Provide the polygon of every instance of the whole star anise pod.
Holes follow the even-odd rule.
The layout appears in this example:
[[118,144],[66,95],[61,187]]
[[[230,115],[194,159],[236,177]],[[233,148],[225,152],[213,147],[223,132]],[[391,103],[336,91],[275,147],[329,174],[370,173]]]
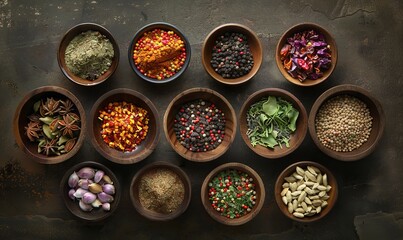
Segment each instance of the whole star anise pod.
[[61,126],[60,131],[62,131],[62,135],[64,136],[69,135],[72,139],[73,137],[73,132],[76,131],[80,130],[80,127],[76,124],[77,120],[77,119],[73,116],[77,114],[71,115],[70,113],[66,115],[64,115],[62,120],[59,120],[59,125]]
[[57,113],[61,110],[60,106],[60,102],[59,100],[55,100],[52,96],[51,98],[47,98],[47,100],[46,101],[41,103],[41,105],[39,109],[41,115],[44,116],[52,116]]
[[66,101],[59,101],[61,102],[60,111],[59,110],[60,115],[65,115],[69,113],[74,109],[74,105],[72,101],[69,99],[64,100]]
[[38,146],[38,153],[44,153],[48,156],[53,153],[53,154],[60,155],[60,154],[61,153],[57,152],[58,147],[57,144],[57,139],[55,138],[51,140],[47,140],[43,139],[42,142],[41,140]]
[[25,129],[25,132],[30,141],[35,141],[35,137],[37,140],[40,136],[41,135],[37,132],[40,132],[42,128],[39,122],[29,122],[27,126],[23,129]]

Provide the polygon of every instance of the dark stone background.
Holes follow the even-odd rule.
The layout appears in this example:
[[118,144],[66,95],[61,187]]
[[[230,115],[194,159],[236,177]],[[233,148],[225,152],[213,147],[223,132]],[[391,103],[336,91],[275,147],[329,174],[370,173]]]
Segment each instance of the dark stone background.
[[[401,92],[403,84],[402,70],[403,14],[403,3],[399,0],[341,0],[241,1],[237,0],[183,1],[170,0],[166,1],[58,1],[0,0],[0,138],[0,239],[292,239],[403,239],[403,224],[402,137],[403,133]],[[242,104],[251,93],[266,87],[276,87],[288,90],[300,99],[308,112],[317,97],[331,87],[346,83],[360,85],[376,96],[383,106],[386,116],[386,127],[383,137],[376,150],[369,156],[357,162],[341,162],[327,157],[315,146],[308,133],[302,145],[292,154],[279,160],[269,160],[260,157],[247,148],[238,132],[228,152],[215,161],[199,164],[184,160],[170,148],[161,128],[161,138],[156,150],[145,161],[132,165],[119,165],[102,158],[95,150],[87,137],[80,151],[71,160],[55,165],[41,165],[29,159],[18,147],[12,132],[14,111],[25,94],[35,88],[47,85],[62,86],[75,94],[83,104],[88,117],[92,105],[99,96],[112,89],[126,87],[143,93],[155,103],[162,118],[168,103],[183,90],[193,87],[208,87],[224,95],[231,103],[238,114]],[[263,209],[253,221],[238,227],[223,226],[210,218],[202,206],[200,198],[200,187],[205,176],[218,165],[232,161],[245,163],[257,171],[265,183],[266,197]],[[314,22],[320,24],[334,35],[339,49],[339,60],[336,68],[329,80],[315,87],[304,88],[290,84],[281,75],[274,61],[274,50],[281,34],[293,25],[302,22]],[[287,165],[300,160],[316,161],[326,166],[336,175],[340,188],[338,202],[328,216],[318,222],[307,224],[296,223],[282,215],[274,200],[273,190],[276,177]],[[63,34],[71,27],[82,22],[93,22],[101,24],[110,30],[119,43],[121,55],[120,64],[112,79],[96,87],[83,87],[70,82],[62,74],[56,61],[56,51]],[[192,54],[190,66],[182,77],[171,83],[156,85],[140,80],[129,67],[127,55],[128,46],[135,32],[144,25],[156,21],[165,21],[180,27],[191,42]],[[241,23],[251,28],[258,34],[264,49],[263,66],[252,80],[240,86],[227,86],[216,82],[208,76],[201,64],[201,46],[208,33],[217,26],[229,22]],[[63,204],[59,191],[59,183],[66,169],[85,160],[92,160],[105,164],[117,174],[123,187],[123,195],[116,213],[103,224],[85,224],[75,218]],[[171,162],[182,167],[190,176],[193,189],[190,206],[182,216],[170,222],[152,222],[139,215],[131,204],[128,189],[132,176],[145,165],[158,160]]]

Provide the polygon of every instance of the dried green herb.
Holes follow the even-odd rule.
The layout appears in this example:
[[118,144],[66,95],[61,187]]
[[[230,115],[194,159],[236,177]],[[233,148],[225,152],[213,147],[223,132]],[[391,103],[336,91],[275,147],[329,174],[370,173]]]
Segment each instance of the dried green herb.
[[291,133],[295,132],[296,128],[296,122],[300,113],[289,102],[279,97],[269,96],[270,97],[264,98],[260,101],[252,104],[247,113],[247,122],[248,126],[247,135],[251,142],[252,146],[256,146],[258,144],[266,147],[273,148],[278,145],[281,149],[283,143],[289,148],[289,141]]
[[110,68],[114,54],[113,46],[109,39],[97,31],[85,31],[74,38],[67,47],[65,53],[65,59],[67,67],[72,73],[81,78],[90,80],[94,80],[98,78],[106,72]]

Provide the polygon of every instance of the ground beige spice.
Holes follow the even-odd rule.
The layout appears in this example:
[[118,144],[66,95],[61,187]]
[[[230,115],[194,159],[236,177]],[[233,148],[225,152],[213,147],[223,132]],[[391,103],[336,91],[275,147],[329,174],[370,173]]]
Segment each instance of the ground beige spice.
[[180,205],[184,199],[184,195],[185,191],[184,184],[176,173],[169,169],[159,168],[161,169],[156,169],[145,174],[142,177],[139,184],[139,199],[141,204],[146,208],[153,211],[166,214],[174,212]]

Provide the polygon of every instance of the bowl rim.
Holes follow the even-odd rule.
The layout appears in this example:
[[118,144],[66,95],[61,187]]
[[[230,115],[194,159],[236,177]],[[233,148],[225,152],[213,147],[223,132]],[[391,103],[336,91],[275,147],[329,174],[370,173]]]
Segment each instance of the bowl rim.
[[[291,98],[297,104],[292,104],[299,109],[299,115],[298,119],[303,122],[301,133],[301,137],[297,139],[296,143],[292,146],[286,151],[282,153],[276,153],[272,152],[272,150],[267,148],[267,151],[264,153],[256,151],[258,150],[250,144],[250,141],[246,134],[241,131],[241,124],[239,124],[240,132],[242,138],[244,142],[252,151],[261,156],[268,159],[278,159],[286,156],[290,154],[300,147],[305,138],[308,128],[308,115],[306,110],[304,106],[300,100],[294,95],[290,92],[284,89],[278,88],[265,88],[257,91],[253,93],[245,100],[240,109],[238,118],[240,123],[242,119],[245,119],[244,113],[247,111],[246,107],[251,103],[253,104],[252,99],[261,94],[265,93],[266,97],[272,93],[280,93],[285,95]],[[278,148],[278,146],[275,147]]]
[[[188,39],[180,28],[170,23],[164,22],[154,22],[145,25],[136,32],[129,45],[128,50],[128,54],[129,64],[132,69],[136,74],[138,76],[142,79],[149,82],[154,83],[167,83],[172,81],[178,78],[185,72],[189,65],[191,57],[191,45]],[[153,30],[153,29],[158,28],[172,30],[184,41],[186,49],[186,57],[185,62],[180,70],[172,76],[168,78],[162,79],[164,80],[159,80],[145,76],[137,69],[132,58],[134,46],[140,37],[146,32]]]
[[[86,222],[101,222],[108,218],[115,212],[119,205],[121,196],[121,190],[122,192],[121,186],[119,180],[112,170],[106,166],[98,162],[92,161],[85,161],[74,165],[68,169],[62,177],[59,186],[59,190],[61,194],[61,198],[63,199],[64,204],[71,214],[80,219]],[[105,212],[101,217],[97,218],[91,218],[91,212],[85,212],[80,209],[77,201],[76,206],[81,214],[77,214],[71,206],[66,200],[68,200],[65,195],[66,191],[65,190],[69,188],[68,183],[69,176],[76,170],[83,168],[84,167],[92,167],[107,172],[108,176],[113,180],[113,184],[116,190],[114,195],[113,208],[111,207],[110,211]],[[68,199],[72,201],[74,200]]]
[[[99,24],[91,22],[83,22],[85,23],[80,23],[72,27],[65,32],[62,38],[59,43],[57,51],[57,56],[58,64],[64,76],[74,83],[84,86],[92,86],[97,85],[105,81],[111,77],[115,72],[119,64],[120,54],[119,46],[117,42],[110,31],[105,27]],[[73,38],[78,35],[70,35],[79,28],[88,28],[88,30],[97,31],[106,36],[113,46],[114,52],[113,62],[111,66],[107,72],[103,75],[97,79],[93,80],[89,80],[80,78],[69,71],[66,65],[64,60],[61,56],[64,44],[68,45]]]
[[[283,77],[289,82],[299,86],[306,87],[317,85],[323,82],[330,77],[336,67],[338,59],[338,50],[336,42],[334,36],[322,26],[316,23],[310,22],[303,22],[294,25],[290,27],[282,34],[277,43],[275,53],[275,59],[278,69]],[[281,42],[287,37],[291,35],[296,32],[300,32],[299,28],[306,29],[314,29],[318,30],[325,35],[327,35],[331,38],[326,40],[332,49],[332,57],[331,55],[332,62],[331,67],[325,72],[324,76],[316,80],[312,80],[308,79],[301,83],[299,80],[292,77],[284,70],[283,65],[280,59],[280,52],[282,47]]]
[[[238,226],[246,223],[250,221],[258,215],[262,208],[264,204],[266,195],[264,183],[262,179],[258,173],[254,169],[247,165],[239,162],[230,162],[219,165],[212,170],[208,174],[204,179],[201,188],[201,198],[202,204],[208,215],[216,221],[223,224],[231,226]],[[233,169],[240,170],[244,172],[253,177],[254,181],[258,183],[260,190],[260,196],[257,201],[255,206],[251,212],[239,218],[230,219],[224,216],[217,214],[217,212],[211,210],[211,204],[207,197],[208,185],[209,181],[220,172],[227,169]]]
[[[160,129],[159,114],[155,106],[150,99],[141,93],[131,89],[127,88],[118,88],[109,91],[100,96],[93,105],[90,113],[90,117],[88,120],[89,129],[91,141],[92,144],[97,151],[99,153],[105,158],[113,162],[120,164],[132,164],[140,162],[146,158],[154,151],[158,144],[160,139]],[[141,101],[150,108],[151,112],[155,119],[156,124],[155,126],[155,138],[147,149],[143,149],[144,154],[140,154],[142,156],[132,155],[129,153],[123,152],[113,149],[111,150],[121,153],[120,156],[113,156],[103,150],[103,148],[99,146],[95,136],[95,125],[93,121],[97,113],[97,109],[101,108],[101,103],[110,97],[119,95],[121,94],[125,94],[133,96]]]
[[[298,222],[307,223],[317,221],[327,216],[337,202],[338,196],[338,186],[337,179],[335,176],[328,168],[321,164],[313,161],[299,161],[285,167],[282,171],[278,176],[274,185],[274,190],[275,200],[279,209],[284,215],[290,219]],[[285,205],[282,201],[280,194],[281,191],[277,191],[280,189],[282,190],[282,185],[285,181],[283,180],[285,173],[291,170],[296,168],[296,166],[307,166],[310,165],[314,166],[320,169],[322,173],[327,173],[328,179],[332,181],[332,185],[331,183],[333,194],[332,202],[325,209],[320,212],[324,214],[315,215],[310,217],[299,218],[295,217],[287,211],[285,207],[281,207]]]
[[[189,177],[185,171],[180,167],[169,162],[160,161],[156,161],[145,166],[135,173],[131,181],[129,190],[130,198],[133,206],[139,214],[146,218],[150,220],[157,221],[168,221],[177,218],[184,213],[187,209],[190,203],[192,195],[191,182]],[[180,177],[184,185],[185,191],[184,201],[183,201],[176,211],[168,214],[158,213],[148,209],[144,208],[141,204],[137,199],[135,194],[133,193],[135,186],[137,186],[139,181],[141,180],[142,176],[153,169],[168,169],[172,171]]]
[[[24,153],[34,160],[39,163],[46,164],[55,164],[63,162],[73,157],[81,148],[83,143],[86,136],[86,131],[87,127],[86,122],[86,116],[84,108],[78,98],[72,93],[68,90],[64,88],[56,86],[43,86],[34,89],[25,94],[22,99],[19,103],[14,114],[13,122],[13,126],[14,136],[19,147]],[[67,153],[56,156],[48,156],[39,154],[35,154],[28,149],[26,145],[27,144],[23,139],[20,133],[20,129],[19,122],[21,118],[27,116],[21,116],[21,112],[25,105],[33,98],[39,97],[42,95],[47,96],[45,95],[49,93],[55,93],[63,96],[71,100],[74,104],[79,114],[81,121],[80,132],[75,145],[71,151]]]
[[[214,160],[218,158],[228,151],[229,147],[233,142],[235,138],[237,129],[237,120],[234,108],[232,106],[228,100],[222,95],[216,91],[208,88],[200,87],[195,88],[191,88],[183,91],[179,94],[174,97],[171,101],[167,107],[163,117],[163,128],[166,139],[174,151],[182,157],[190,161],[197,162],[208,162]],[[229,140],[227,147],[217,154],[203,159],[203,160],[196,158],[192,155],[198,155],[199,153],[193,151],[191,156],[189,156],[179,151],[170,139],[168,125],[167,127],[168,117],[169,113],[178,100],[189,95],[193,94],[195,93],[207,93],[212,94],[217,97],[221,99],[226,106],[227,106],[231,113],[231,117],[233,120],[233,132],[232,136]],[[179,148],[184,148],[181,144]],[[198,98],[193,98],[196,99]]]
[[[260,68],[263,61],[263,49],[262,44],[259,38],[255,32],[250,28],[245,25],[237,23],[226,23],[216,27],[212,30],[209,33],[205,38],[202,45],[201,56],[202,60],[202,64],[205,70],[208,74],[210,76],[217,81],[229,85],[236,85],[244,83],[252,79],[256,75]],[[232,79],[227,79],[223,78],[213,70],[207,58],[205,53],[208,49],[207,48],[207,43],[213,41],[212,37],[216,35],[220,32],[229,28],[236,28],[240,30],[248,35],[248,37],[252,37],[257,44],[257,48],[261,54],[258,61],[254,60],[255,64],[251,70],[248,74],[238,78]]]
[[[384,131],[385,125],[385,114],[381,104],[374,95],[365,89],[356,85],[350,84],[342,84],[331,88],[322,93],[315,101],[311,109],[309,114],[308,125],[310,135],[315,144],[322,152],[331,157],[338,160],[345,161],[356,161],[364,158],[372,153],[375,149],[379,142],[382,137]],[[377,135],[374,142],[363,152],[354,154],[354,150],[351,152],[347,152],[346,151],[347,155],[342,152],[337,152],[326,147],[322,144],[318,138],[316,133],[315,122],[316,115],[319,110],[321,106],[326,100],[344,93],[350,93],[348,92],[358,94],[365,97],[370,100],[375,107],[377,111],[379,119],[379,129],[376,133]]]

